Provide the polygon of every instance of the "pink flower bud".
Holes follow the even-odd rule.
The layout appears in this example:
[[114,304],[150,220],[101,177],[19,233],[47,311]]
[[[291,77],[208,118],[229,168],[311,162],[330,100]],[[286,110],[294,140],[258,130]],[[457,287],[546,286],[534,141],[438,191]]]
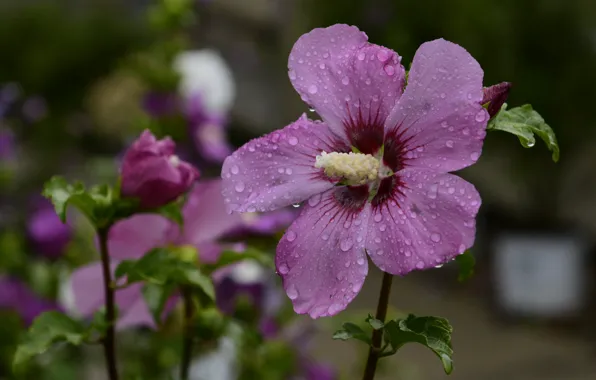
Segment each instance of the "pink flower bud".
[[483,98],[481,104],[485,104],[489,103],[487,109],[491,118],[499,112],[502,106],[505,102],[508,96],[512,84],[508,82],[503,82],[483,89]]
[[146,208],[157,208],[171,202],[189,190],[193,183],[199,176],[199,171],[189,163],[182,161],[174,154],[176,144],[168,137],[158,141],[149,130],[145,130],[126,152],[123,161],[121,171],[121,196],[139,198],[141,207]]

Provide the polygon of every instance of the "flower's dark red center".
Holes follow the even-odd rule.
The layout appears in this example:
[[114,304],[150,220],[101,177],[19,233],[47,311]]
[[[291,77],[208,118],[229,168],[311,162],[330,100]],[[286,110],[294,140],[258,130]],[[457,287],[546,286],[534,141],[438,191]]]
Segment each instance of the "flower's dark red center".
[[368,104],[367,109],[363,110],[364,105],[359,102],[356,112],[351,110],[349,105],[346,103],[347,117],[343,122],[345,131],[349,141],[352,146],[358,149],[361,153],[375,155],[383,145],[384,125],[384,120],[380,113],[380,107],[375,111],[371,108],[373,104]]

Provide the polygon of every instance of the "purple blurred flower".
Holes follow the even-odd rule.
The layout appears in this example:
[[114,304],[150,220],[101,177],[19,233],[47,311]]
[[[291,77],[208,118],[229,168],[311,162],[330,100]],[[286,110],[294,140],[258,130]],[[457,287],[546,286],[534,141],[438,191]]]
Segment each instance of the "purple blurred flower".
[[30,216],[28,222],[28,235],[37,250],[42,254],[50,258],[57,258],[63,253],[72,236],[72,232],[69,225],[62,223],[49,202],[44,202],[42,206],[35,210]]
[[146,94],[143,100],[143,107],[146,112],[150,115],[154,117],[158,118],[171,115],[176,113],[179,109],[179,99],[176,93],[151,92]]
[[304,368],[304,374],[305,372],[304,379],[307,380],[334,380],[338,378],[337,371],[331,366],[319,363],[308,363]]
[[[215,180],[198,183],[191,192],[183,209],[184,229],[180,230],[178,225],[162,216],[154,214],[139,214],[117,223],[110,231],[108,245],[113,271],[121,260],[138,259],[154,248],[172,245],[190,245],[197,248],[201,262],[215,263],[224,248],[215,241],[220,237],[240,223],[240,217],[226,212],[221,193],[221,181]],[[83,315],[88,316],[102,306],[104,298],[101,284],[102,279],[100,263],[95,263],[73,272],[71,284],[74,295],[75,308]],[[154,323],[142,296],[140,284],[116,292],[116,298],[121,317],[117,324],[118,328],[141,326],[154,327]],[[175,303],[176,296],[170,302]]]
[[508,82],[503,82],[483,89],[483,98],[481,102],[482,105],[489,103],[487,109],[491,118],[498,113],[505,102],[507,98],[511,88],[512,84]]
[[122,196],[138,198],[142,208],[156,208],[169,203],[188,191],[199,176],[198,170],[190,164],[182,161],[174,154],[175,144],[169,137],[158,141],[149,130],[145,130],[126,152],[122,163],[121,176],[122,180],[121,189]]
[[233,231],[229,233],[230,236],[237,237],[241,237],[247,235],[270,235],[281,231],[288,227],[295,220],[298,215],[298,211],[294,209],[286,208],[267,213],[245,213],[241,214],[243,224]]
[[0,160],[4,161],[7,160],[11,160],[15,158],[16,152],[16,142],[14,133],[12,130],[5,128],[0,128]]
[[23,116],[28,122],[33,123],[37,122],[41,120],[46,117],[47,113],[47,105],[45,99],[39,96],[33,96],[24,101],[22,108]]
[[229,210],[240,212],[270,211],[305,201],[300,215],[288,229],[277,247],[276,265],[288,296],[299,314],[307,313],[313,318],[334,315],[346,308],[360,290],[368,271],[367,254],[381,270],[396,275],[405,275],[411,271],[431,268],[449,261],[473,245],[475,234],[475,219],[481,200],[474,186],[449,172],[469,166],[479,160],[489,114],[481,105],[483,72],[477,61],[462,47],[441,39],[422,44],[414,57],[405,91],[405,70],[398,55],[390,49],[367,42],[367,36],[355,27],[335,25],[305,34],[295,43],[289,58],[289,78],[303,100],[315,109],[324,121],[311,121],[305,115],[285,128],[249,142],[225,160],[222,171],[224,194]]
[[52,302],[38,296],[29,289],[25,283],[15,278],[4,277],[0,277],[0,309],[6,309],[15,311],[23,320],[26,325],[30,325],[35,318],[40,314],[46,311],[55,310],[59,308]]

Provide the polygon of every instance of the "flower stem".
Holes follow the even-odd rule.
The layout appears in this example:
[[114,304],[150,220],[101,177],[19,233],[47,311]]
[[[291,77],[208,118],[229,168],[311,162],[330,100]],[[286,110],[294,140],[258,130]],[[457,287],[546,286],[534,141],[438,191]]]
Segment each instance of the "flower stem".
[[184,328],[183,337],[182,358],[180,370],[180,380],[188,380],[190,361],[191,363],[193,344],[193,333],[192,328],[194,313],[194,309],[192,295],[188,289],[182,289],[182,293],[184,306]]
[[[374,378],[381,349],[383,334],[383,329],[374,330],[372,336],[372,344],[370,348],[364,373],[363,380],[373,380]],[[393,275],[384,272],[383,276],[377,309],[375,318],[383,322],[384,322],[386,317],[390,292],[392,283]]]
[[104,347],[104,351],[108,375],[110,380],[118,380],[118,374],[116,361],[115,342],[115,313],[114,290],[112,287],[112,280],[107,240],[108,236],[109,226],[98,229],[103,276],[105,303],[105,320],[107,327],[105,335],[102,341]]

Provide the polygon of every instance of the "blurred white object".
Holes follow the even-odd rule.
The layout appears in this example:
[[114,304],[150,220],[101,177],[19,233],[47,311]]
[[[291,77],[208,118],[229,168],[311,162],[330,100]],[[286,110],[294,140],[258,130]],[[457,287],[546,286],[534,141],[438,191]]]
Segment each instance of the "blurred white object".
[[566,235],[547,235],[516,234],[508,233],[496,237],[494,244],[495,261],[494,265],[497,299],[501,307],[511,314],[551,318],[576,316],[584,306],[586,285],[585,259],[587,252],[587,246],[581,239]]
[[237,347],[232,337],[225,337],[220,340],[217,349],[202,356],[198,359],[191,363],[189,374],[189,380],[205,380],[209,379],[226,380],[233,380],[237,379],[236,356]]
[[231,70],[219,53],[211,49],[204,49],[200,50],[188,51],[182,53],[177,56],[174,62],[174,68],[181,76],[180,87],[180,91],[183,96],[188,99],[198,95],[200,97],[208,111],[222,114],[226,114],[232,106],[235,95],[235,84]]

